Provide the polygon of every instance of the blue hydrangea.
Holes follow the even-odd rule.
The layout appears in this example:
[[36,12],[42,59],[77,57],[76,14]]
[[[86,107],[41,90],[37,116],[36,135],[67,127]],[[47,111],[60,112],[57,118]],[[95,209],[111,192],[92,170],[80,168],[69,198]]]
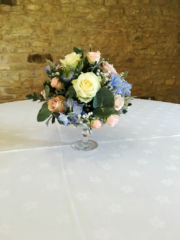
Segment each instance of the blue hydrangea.
[[70,121],[70,123],[75,125],[78,121],[78,115],[83,113],[83,108],[84,104],[79,104],[71,98],[69,99],[65,102],[63,102],[63,105],[68,108],[66,115],[62,113],[60,113],[59,120],[63,122],[65,126],[67,126],[69,121]]
[[122,81],[122,79],[117,75],[113,74],[111,80],[111,85],[113,88],[112,90],[117,94],[121,94],[122,98],[123,97],[126,95],[124,94],[129,95],[131,94],[130,88],[131,90],[132,84],[130,84],[126,81]]

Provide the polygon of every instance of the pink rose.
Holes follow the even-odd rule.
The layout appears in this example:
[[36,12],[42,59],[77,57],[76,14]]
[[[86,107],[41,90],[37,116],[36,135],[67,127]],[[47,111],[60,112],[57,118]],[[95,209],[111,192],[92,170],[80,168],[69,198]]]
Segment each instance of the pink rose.
[[115,98],[115,103],[114,107],[116,111],[119,111],[124,105],[124,98],[119,95],[116,95]]
[[92,128],[99,129],[102,127],[102,123],[101,120],[97,119],[95,121],[94,119],[91,123]]
[[111,115],[107,120],[107,124],[112,127],[114,127],[114,124],[115,126],[118,122],[118,117],[115,115]]
[[94,63],[96,60],[97,64],[99,62],[101,53],[98,51],[96,52],[88,52],[87,57],[90,63]]
[[56,77],[52,79],[51,82],[51,86],[57,89],[59,88],[63,88],[64,84],[62,82],[58,81],[60,80]]
[[63,96],[59,95],[49,100],[48,101],[48,109],[51,111],[55,112],[59,112],[63,113],[67,111],[67,109],[63,104],[64,101],[66,101],[66,98]]
[[109,64],[108,62],[104,62],[103,65],[102,72],[104,73],[108,73],[106,72],[110,71],[110,76],[112,76],[112,74],[117,74],[116,70],[114,69],[113,65]]

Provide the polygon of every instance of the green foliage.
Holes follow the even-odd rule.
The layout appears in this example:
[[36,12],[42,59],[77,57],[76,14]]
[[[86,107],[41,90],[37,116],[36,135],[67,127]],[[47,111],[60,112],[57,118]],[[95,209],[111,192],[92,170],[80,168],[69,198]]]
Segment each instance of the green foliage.
[[50,87],[47,85],[45,87],[45,93],[47,100],[49,97]]
[[97,93],[95,97],[94,98],[93,102],[93,106],[95,109],[93,110],[93,114],[98,117],[101,118],[106,118],[115,113],[114,104],[114,96],[112,92],[108,89],[106,87],[102,87]]
[[51,69],[55,71],[56,69],[56,67],[51,61],[46,59],[46,60],[48,64],[51,68]]
[[82,49],[78,47],[73,47],[73,51],[77,54],[80,54],[84,52],[85,50],[86,49]]
[[122,112],[124,114],[128,113],[127,112],[127,110],[123,109]]
[[52,124],[56,123],[55,122],[55,116],[52,116]]
[[94,109],[93,114],[95,116],[101,118],[101,119],[106,118],[115,113],[115,111],[114,107],[107,107],[105,108],[98,108]]
[[68,99],[71,98],[76,97],[76,93],[74,88],[72,87],[74,86],[70,86],[67,91],[66,95],[64,96]]
[[114,105],[114,96],[112,92],[108,89],[106,87],[102,87],[97,93],[95,97],[94,98],[93,103],[93,107],[96,108],[109,107],[113,107]]
[[39,99],[38,95],[34,92],[35,93],[26,95],[26,98],[30,99],[34,99],[32,100],[35,101],[39,100]]
[[53,116],[51,115],[49,119],[47,120],[46,124],[48,127],[49,122]]
[[45,120],[49,117],[52,112],[50,111],[49,110],[47,104],[47,102],[45,102],[42,106],[42,107],[39,112],[37,117],[37,121],[40,122],[44,121]]
[[120,77],[122,78],[126,78],[128,74],[128,71],[127,71]]

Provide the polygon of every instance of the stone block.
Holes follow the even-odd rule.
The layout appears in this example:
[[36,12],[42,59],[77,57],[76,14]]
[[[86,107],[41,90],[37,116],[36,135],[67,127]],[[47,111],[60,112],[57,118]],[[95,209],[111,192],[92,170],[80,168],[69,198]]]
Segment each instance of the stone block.
[[8,94],[28,94],[29,92],[29,90],[28,89],[16,88],[4,88],[4,92]]
[[28,80],[23,80],[23,87],[26,88],[31,88],[32,87],[34,82],[33,79],[26,79]]
[[174,79],[168,79],[170,80],[166,80],[165,84],[166,82],[166,85],[174,85],[175,81]]
[[117,0],[105,0],[105,5],[108,6],[116,6],[117,4]]
[[37,11],[41,9],[42,9],[42,5],[39,4],[27,3],[25,6],[26,9],[32,11]]
[[95,5],[96,4],[103,5],[104,1],[105,0],[94,0]]
[[163,6],[165,6],[167,4],[168,0],[157,0],[158,5]]
[[32,46],[37,47],[48,47],[49,46],[49,42],[39,41],[34,41],[32,44]]
[[34,71],[26,70],[24,70],[20,72],[20,74],[22,78],[27,78],[25,79],[29,78],[33,78],[35,76]]
[[0,83],[0,87],[10,87],[12,85],[11,82],[3,80],[1,80]]
[[21,48],[17,49],[17,52],[22,53],[31,53],[32,51],[32,49],[30,48]]
[[0,65],[0,70],[10,70],[10,66],[4,65]]
[[77,6],[76,9],[77,12],[81,12],[86,13],[92,12],[92,9],[87,7],[79,6]]
[[11,95],[0,95],[0,102],[8,102],[8,100],[12,100],[10,101],[15,100],[15,96]]

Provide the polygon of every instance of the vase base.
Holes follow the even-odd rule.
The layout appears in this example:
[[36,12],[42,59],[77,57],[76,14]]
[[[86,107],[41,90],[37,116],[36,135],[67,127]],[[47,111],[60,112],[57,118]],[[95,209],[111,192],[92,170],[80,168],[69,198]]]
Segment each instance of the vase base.
[[83,151],[89,151],[93,150],[98,147],[98,146],[97,142],[96,142],[92,140],[88,140],[87,142],[83,142],[83,140],[78,140],[80,141],[77,141],[73,143],[72,143],[71,147],[76,150]]

